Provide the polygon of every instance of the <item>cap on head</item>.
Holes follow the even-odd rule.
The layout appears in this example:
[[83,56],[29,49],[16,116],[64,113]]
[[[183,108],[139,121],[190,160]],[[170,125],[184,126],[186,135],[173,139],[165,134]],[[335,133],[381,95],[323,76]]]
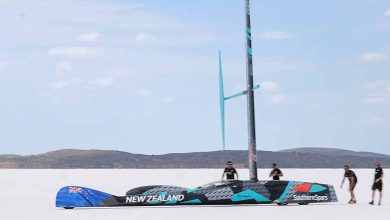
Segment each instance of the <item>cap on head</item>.
[[277,167],[277,163],[273,163],[272,166],[273,167]]
[[382,165],[378,162],[376,162],[375,165],[376,166],[380,167]]
[[233,162],[232,161],[228,161],[227,164],[228,165],[233,165]]
[[344,168],[345,169],[349,169],[350,168],[349,165],[345,165]]

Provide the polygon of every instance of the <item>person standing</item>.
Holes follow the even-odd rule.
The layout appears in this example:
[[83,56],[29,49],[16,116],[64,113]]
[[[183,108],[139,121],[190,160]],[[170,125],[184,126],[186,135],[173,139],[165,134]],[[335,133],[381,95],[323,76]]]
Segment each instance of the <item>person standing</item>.
[[382,198],[383,180],[384,175],[383,170],[380,164],[381,163],[375,163],[375,171],[374,182],[372,188],[372,201],[368,204],[374,205],[375,196],[376,190],[378,190],[380,194],[379,199],[378,205],[381,205]]
[[273,163],[272,165],[272,169],[269,176],[273,178],[273,180],[280,180],[280,177],[284,176],[283,175],[282,171],[279,169],[276,163]]
[[236,170],[233,166],[233,162],[232,161],[228,161],[227,164],[227,166],[224,171],[222,177],[222,181],[226,175],[226,179],[229,180],[239,179],[239,178],[238,174]]
[[343,179],[341,185],[341,187],[342,189],[346,178],[348,178],[349,182],[349,190],[351,198],[349,202],[347,203],[352,204],[356,204],[356,199],[355,195],[354,190],[358,181],[358,179],[354,171],[352,171],[348,165],[345,165],[344,168],[345,171]]

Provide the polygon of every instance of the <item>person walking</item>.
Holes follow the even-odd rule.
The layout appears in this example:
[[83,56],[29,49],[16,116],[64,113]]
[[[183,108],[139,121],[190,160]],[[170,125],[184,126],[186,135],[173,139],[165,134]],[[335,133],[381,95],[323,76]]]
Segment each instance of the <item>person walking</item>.
[[378,189],[379,192],[379,198],[378,205],[381,205],[382,198],[383,196],[382,192],[383,188],[383,179],[384,175],[383,170],[380,164],[379,162],[375,163],[375,169],[374,182],[372,188],[372,200],[369,204],[374,206],[375,194]]

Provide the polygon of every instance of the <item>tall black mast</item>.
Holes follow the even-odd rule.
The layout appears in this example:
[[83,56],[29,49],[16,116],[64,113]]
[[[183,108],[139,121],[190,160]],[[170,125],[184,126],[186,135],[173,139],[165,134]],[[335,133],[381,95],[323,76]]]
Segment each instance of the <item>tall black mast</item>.
[[246,9],[246,48],[247,60],[246,64],[247,76],[247,115],[248,124],[249,154],[249,164],[250,180],[258,181],[257,174],[257,164],[256,141],[255,118],[254,96],[253,73],[252,47],[251,21],[250,20],[250,0],[245,0],[246,4],[245,11]]

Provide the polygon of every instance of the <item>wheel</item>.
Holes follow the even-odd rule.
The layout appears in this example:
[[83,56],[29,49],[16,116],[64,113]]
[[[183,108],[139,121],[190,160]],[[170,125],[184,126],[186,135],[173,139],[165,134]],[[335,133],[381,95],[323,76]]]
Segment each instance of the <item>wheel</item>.
[[300,205],[310,205],[307,203],[297,203]]
[[74,207],[64,207],[64,209],[74,209]]
[[279,206],[287,206],[289,204],[287,203],[282,203],[278,202],[280,203],[275,203]]

